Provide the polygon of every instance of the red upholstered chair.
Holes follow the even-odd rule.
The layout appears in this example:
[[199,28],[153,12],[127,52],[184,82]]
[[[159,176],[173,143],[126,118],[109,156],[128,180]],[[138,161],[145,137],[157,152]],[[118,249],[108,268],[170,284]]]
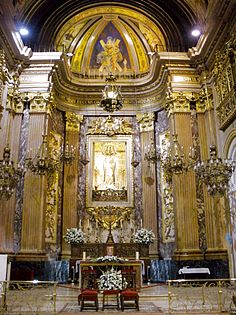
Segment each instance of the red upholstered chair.
[[81,289],[98,289],[97,276],[97,270],[91,269],[84,269],[82,270],[81,271]]
[[[118,311],[120,309],[119,300],[119,290],[104,290],[103,292],[102,309],[103,311],[104,309],[105,308],[109,308],[116,307]],[[111,301],[112,297],[114,302],[115,300],[115,303]]]
[[120,293],[120,299],[121,309],[123,312],[125,308],[135,308],[138,312],[139,310],[139,295],[136,289],[136,273],[135,271],[131,269],[126,269],[128,270],[122,270],[122,278],[124,285],[122,286],[126,286],[126,289],[122,290]]
[[78,303],[80,306],[80,311],[82,311],[86,308],[87,309],[94,309],[98,312],[98,297],[97,276],[97,271],[92,269],[81,270],[81,292],[78,296]]
[[85,289],[79,294],[78,299],[78,303],[80,306],[80,311],[82,311],[86,308],[87,309],[93,309],[94,309],[94,307],[97,312],[99,307],[98,304],[98,292],[97,290],[93,290]]

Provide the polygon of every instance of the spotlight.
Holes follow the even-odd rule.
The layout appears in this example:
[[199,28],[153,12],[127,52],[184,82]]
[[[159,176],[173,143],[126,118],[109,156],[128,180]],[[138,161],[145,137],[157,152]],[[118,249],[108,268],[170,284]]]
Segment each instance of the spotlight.
[[198,37],[201,33],[199,29],[193,29],[191,34],[193,35],[191,36]]
[[24,28],[21,28],[19,31],[22,36],[25,36],[29,34],[29,33],[28,29]]

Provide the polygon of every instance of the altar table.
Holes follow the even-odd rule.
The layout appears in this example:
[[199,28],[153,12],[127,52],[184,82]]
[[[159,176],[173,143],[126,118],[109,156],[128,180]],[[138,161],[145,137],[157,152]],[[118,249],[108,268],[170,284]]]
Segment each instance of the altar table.
[[122,262],[96,262],[87,260],[85,261],[80,261],[79,276],[79,286],[81,289],[82,271],[84,270],[93,269],[104,270],[104,271],[108,268],[114,267],[115,268],[119,270],[131,268],[136,272],[136,287],[139,288],[142,286],[142,261],[132,260],[130,260]]
[[200,276],[205,275],[203,276],[210,275],[210,271],[209,268],[192,268],[184,267],[178,271],[179,275],[183,275],[185,279],[187,277],[185,276],[192,277],[196,278],[196,276]]

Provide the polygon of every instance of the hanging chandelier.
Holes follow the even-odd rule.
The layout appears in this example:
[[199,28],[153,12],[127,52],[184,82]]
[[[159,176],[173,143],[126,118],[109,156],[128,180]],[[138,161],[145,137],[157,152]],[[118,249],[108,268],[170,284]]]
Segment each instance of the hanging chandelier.
[[184,154],[183,147],[181,147],[177,139],[177,134],[173,134],[172,137],[173,141],[173,145],[169,145],[169,146],[164,148],[163,153],[160,158],[161,165],[164,171],[166,178],[168,182],[171,182],[172,180],[173,175],[178,175],[182,174],[186,172],[188,168],[187,164],[185,160],[185,156]]
[[104,89],[102,92],[102,99],[100,103],[100,107],[102,107],[105,111],[110,112],[112,112],[120,110],[123,106],[122,102],[122,98],[120,90],[120,87],[117,86],[116,83],[117,78],[114,75],[110,74],[109,77],[106,78],[106,84]]
[[58,157],[54,157],[50,155],[48,144],[47,140],[46,135],[42,135],[43,139],[42,144],[41,144],[35,157],[28,157],[26,160],[26,164],[27,168],[35,174],[41,175],[45,175],[46,173],[55,171],[58,167],[59,165],[59,161]]
[[217,149],[215,145],[211,145],[210,148],[210,157],[207,161],[202,161],[198,160],[194,166],[194,170],[201,181],[204,182],[207,188],[208,192],[211,196],[218,196],[220,197],[224,195],[228,187],[229,181],[235,168],[235,161],[224,159],[217,157]]
[[33,172],[35,174],[41,175],[45,175],[47,173],[53,172],[59,169],[60,165],[60,163],[64,163],[67,165],[71,164],[75,158],[75,147],[67,142],[66,142],[65,146],[62,145],[58,150],[54,149],[50,150],[47,139],[47,135],[43,135],[43,139],[42,144],[41,144],[35,157],[28,157],[26,160],[26,164],[27,168]]
[[16,186],[20,180],[24,175],[24,170],[23,166],[18,165],[17,167],[14,166],[14,162],[10,160],[10,149],[7,145],[6,147],[4,147],[3,155],[3,159],[1,160],[0,161],[0,199],[5,200],[9,200],[13,193]]
[[168,182],[172,182],[172,177],[174,174],[178,175],[186,172],[188,168],[185,160],[185,156],[183,151],[183,147],[181,147],[177,139],[177,134],[172,134],[173,141],[173,145],[165,143],[162,150],[161,148],[156,149],[153,139],[151,139],[151,143],[147,146],[144,158],[148,163],[148,167],[150,167],[150,163],[155,164],[159,161],[164,172],[166,178]]

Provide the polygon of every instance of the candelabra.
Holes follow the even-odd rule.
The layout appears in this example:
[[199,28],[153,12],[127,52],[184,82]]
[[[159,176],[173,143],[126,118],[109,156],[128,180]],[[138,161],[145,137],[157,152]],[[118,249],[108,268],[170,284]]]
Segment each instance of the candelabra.
[[153,139],[151,139],[151,143],[145,148],[146,150],[144,157],[144,161],[145,159],[148,163],[148,166],[149,168],[151,163],[154,164],[160,159],[160,155],[161,154],[157,153]]
[[68,141],[67,140],[65,147],[63,145],[61,148],[60,157],[60,161],[63,162],[67,165],[71,164],[74,161],[75,157],[75,147],[73,145],[69,145]]
[[181,174],[187,171],[187,165],[185,161],[185,156],[183,151],[183,147],[181,147],[177,139],[177,134],[173,134],[172,136],[173,140],[173,145],[170,149],[166,156],[166,160],[164,156],[161,162],[164,168],[171,174]]
[[201,181],[202,181],[206,184],[209,194],[213,196],[219,196],[219,197],[223,196],[228,187],[229,181],[235,168],[235,161],[228,160],[217,157],[217,149],[215,145],[210,146],[210,158],[205,161],[198,160],[194,166],[194,170]]
[[19,165],[16,167],[14,166],[14,162],[10,160],[10,149],[7,145],[4,149],[3,154],[3,158],[0,162],[0,199],[5,200],[9,200],[12,195],[17,184],[24,175],[24,169],[23,167]]

